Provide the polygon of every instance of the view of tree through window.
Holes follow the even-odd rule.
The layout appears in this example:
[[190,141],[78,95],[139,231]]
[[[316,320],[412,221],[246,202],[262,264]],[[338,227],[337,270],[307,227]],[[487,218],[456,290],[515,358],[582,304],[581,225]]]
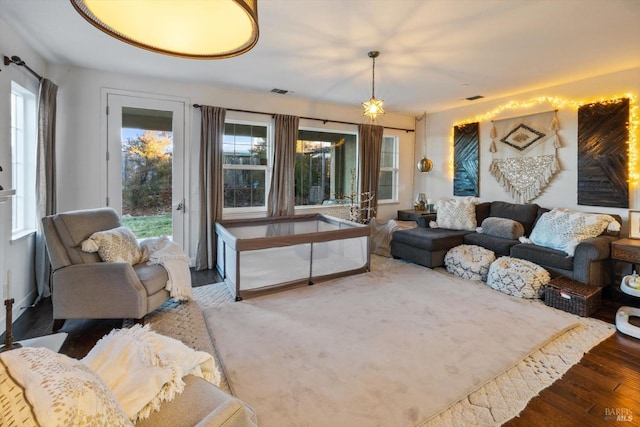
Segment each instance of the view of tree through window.
[[232,123],[225,123],[223,158],[224,178],[224,208],[261,207],[265,206],[266,194],[266,180],[268,163],[267,156],[267,125]]
[[318,205],[343,200],[354,195],[357,190],[355,181],[354,183],[357,155],[357,140],[355,134],[347,134],[308,130],[301,129],[298,133],[295,167],[295,206]]
[[143,216],[170,215],[172,207],[172,153],[173,141],[171,132],[144,130],[123,129],[122,156],[122,214],[135,217]]

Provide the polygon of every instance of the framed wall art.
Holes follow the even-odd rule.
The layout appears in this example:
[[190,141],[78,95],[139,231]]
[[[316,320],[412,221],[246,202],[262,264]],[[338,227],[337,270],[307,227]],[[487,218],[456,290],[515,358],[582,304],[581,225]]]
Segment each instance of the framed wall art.
[[640,210],[629,210],[629,237],[635,239],[640,239]]

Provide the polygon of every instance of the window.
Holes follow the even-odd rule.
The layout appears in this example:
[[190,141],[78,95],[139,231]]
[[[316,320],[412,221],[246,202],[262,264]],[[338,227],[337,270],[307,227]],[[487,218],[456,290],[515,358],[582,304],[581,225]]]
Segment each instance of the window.
[[13,237],[16,238],[23,234],[36,230],[36,194],[35,187],[37,139],[36,134],[36,99],[35,95],[12,81],[11,90],[11,145],[12,167],[12,188],[16,190],[12,206],[12,229]]
[[224,208],[266,208],[266,197],[268,172],[269,168],[268,141],[269,127],[265,124],[233,122],[225,122],[223,163],[224,173]]
[[335,201],[342,201],[357,194],[357,138],[355,134],[338,133],[322,131],[300,129],[298,133],[295,167],[295,206],[304,206],[330,204]]
[[381,152],[380,171],[378,186],[378,202],[392,202],[397,201],[398,162],[398,137],[383,136]]

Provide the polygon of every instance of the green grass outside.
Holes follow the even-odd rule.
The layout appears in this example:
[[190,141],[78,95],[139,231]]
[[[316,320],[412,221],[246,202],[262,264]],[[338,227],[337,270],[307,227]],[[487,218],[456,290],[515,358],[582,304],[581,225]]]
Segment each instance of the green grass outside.
[[163,236],[172,236],[172,219],[171,214],[165,214],[161,215],[146,216],[134,217],[122,217],[122,223],[131,229],[137,238],[143,238]]

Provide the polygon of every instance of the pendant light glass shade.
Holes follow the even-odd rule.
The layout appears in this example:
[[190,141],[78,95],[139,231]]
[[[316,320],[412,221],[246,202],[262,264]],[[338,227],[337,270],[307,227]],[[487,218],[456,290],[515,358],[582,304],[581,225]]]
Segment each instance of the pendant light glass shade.
[[110,36],[140,48],[163,54],[192,59],[215,59],[232,57],[249,51],[257,42],[259,34],[257,7],[257,0],[124,0],[116,1],[94,0],[70,0],[75,9],[90,23]]
[[433,169],[433,165],[432,161],[425,156],[417,163],[417,168],[419,172],[423,173],[427,173],[431,171]]
[[379,115],[385,114],[384,113],[383,105],[384,101],[383,100],[379,100],[375,98],[375,58],[379,57],[380,51],[369,51],[368,55],[372,60],[372,97],[367,101],[362,103],[363,109],[364,107],[363,115],[370,117],[373,121]]

